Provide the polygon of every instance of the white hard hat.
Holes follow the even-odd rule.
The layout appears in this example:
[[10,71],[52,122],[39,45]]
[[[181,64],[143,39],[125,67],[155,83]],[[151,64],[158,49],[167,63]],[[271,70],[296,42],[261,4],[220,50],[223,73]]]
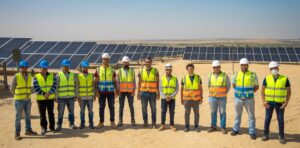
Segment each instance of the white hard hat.
[[249,62],[247,58],[243,58],[239,60],[241,61],[238,63],[243,64],[249,64]]
[[166,64],[165,67],[167,69],[172,69],[172,65],[170,64]]
[[216,67],[220,66],[220,61],[218,60],[214,60],[212,63],[212,67]]
[[275,61],[271,61],[269,64],[269,68],[272,68],[280,66],[279,65],[279,63]]
[[130,60],[128,56],[124,56],[122,59],[122,62],[130,62]]
[[107,53],[103,53],[102,56],[102,58],[110,58],[109,54]]

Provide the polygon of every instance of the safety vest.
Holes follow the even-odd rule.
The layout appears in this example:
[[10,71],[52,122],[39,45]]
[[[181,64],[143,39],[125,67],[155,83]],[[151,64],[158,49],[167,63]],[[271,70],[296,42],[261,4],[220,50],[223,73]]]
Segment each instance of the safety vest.
[[113,77],[114,69],[110,67],[111,66],[105,68],[104,66],[99,66],[101,67],[97,69],[99,78],[98,86],[98,90],[101,92],[114,92],[114,88]]
[[93,81],[93,75],[89,73],[86,75],[82,73],[80,73],[79,75],[78,73],[78,77],[79,85],[78,83],[79,89],[79,96],[82,97],[89,97],[94,96]]
[[176,90],[177,81],[177,77],[173,76],[172,75],[170,79],[168,82],[167,76],[164,76],[161,78],[163,91],[164,95],[169,96],[173,94]]
[[[53,85],[53,77],[54,79],[53,73],[49,73],[49,75],[47,75],[46,81],[43,76],[43,75],[39,73],[40,74],[36,74],[35,77],[38,83],[38,84],[42,91],[48,93],[51,89]],[[36,99],[39,100],[45,100],[46,98],[42,95],[36,93]],[[49,100],[53,100],[55,97],[55,93],[54,93],[49,96]]]
[[27,73],[27,82],[25,82],[25,80],[22,74],[21,73],[17,73],[16,76],[17,84],[14,95],[14,100],[18,100],[31,99],[31,95],[32,79],[32,75],[29,73]]
[[226,97],[227,95],[227,86],[226,77],[227,79],[226,73],[222,72],[217,76],[216,76],[212,73],[209,74],[209,79],[210,83],[209,84],[209,96],[212,97]]
[[282,75],[279,75],[275,83],[274,78],[272,74],[271,74],[266,77],[266,81],[267,85],[264,92],[265,92],[265,100],[267,101],[271,101],[281,103],[285,102],[287,95],[287,90],[286,85],[285,87],[287,81],[287,77]]
[[140,73],[141,75],[141,87],[140,91],[143,92],[157,92],[157,87],[158,89],[157,82],[157,78],[156,80],[157,73],[157,69],[153,68],[152,67],[149,73],[149,76],[147,70],[144,68],[143,68]]
[[134,79],[135,77],[134,70],[131,68],[128,69],[127,74],[126,73],[124,69],[125,68],[121,68],[120,70],[119,68],[118,79],[119,77],[120,87],[120,92],[127,92],[131,93],[134,92]]
[[236,75],[236,76],[235,97],[240,98],[254,98],[254,85],[255,73],[248,71],[245,73],[241,71]]
[[58,73],[60,81],[58,85],[58,97],[74,97],[75,95],[75,84],[74,73],[69,72],[69,79],[67,79],[67,78],[63,72],[60,72]]
[[202,96],[202,91],[199,90],[199,82],[201,79],[199,75],[194,75],[194,79],[193,82],[191,82],[190,77],[191,76],[187,75],[183,78],[184,85],[183,94],[183,100],[192,100],[197,101],[203,99],[201,98]]

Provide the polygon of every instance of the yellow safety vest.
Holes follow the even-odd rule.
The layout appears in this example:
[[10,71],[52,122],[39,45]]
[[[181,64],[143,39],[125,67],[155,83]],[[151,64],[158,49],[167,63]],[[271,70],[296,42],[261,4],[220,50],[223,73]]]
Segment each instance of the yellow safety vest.
[[157,92],[157,87],[158,89],[156,77],[157,75],[157,69],[153,68],[152,67],[149,73],[149,76],[146,69],[144,67],[140,73],[141,75],[141,87],[140,91],[143,92]]
[[266,81],[267,85],[264,92],[265,92],[265,100],[268,101],[274,102],[281,103],[285,102],[287,95],[287,90],[286,85],[285,87],[287,81],[287,77],[282,75],[279,75],[275,83],[274,78],[272,74],[271,74],[266,77]]
[[236,79],[235,96],[235,97],[240,98],[254,98],[254,85],[255,73],[248,71],[245,73],[241,71],[237,73]]
[[190,77],[191,76],[187,75],[183,78],[184,85],[183,94],[183,100],[192,100],[197,101],[203,99],[201,98],[202,96],[202,91],[199,90],[199,82],[201,79],[199,75],[194,75],[194,78],[193,83],[191,82]]
[[161,79],[163,80],[161,80],[162,82],[162,86],[164,95],[169,96],[175,92],[176,90],[177,81],[177,77],[173,76],[170,78],[170,81],[168,81],[167,76],[163,76]]
[[[41,75],[43,74],[38,73],[40,74],[36,74],[35,76],[38,82],[38,84],[42,91],[48,93],[51,89],[53,85],[53,77],[54,79],[53,73],[49,73],[49,74],[46,79],[46,82],[43,76]],[[45,100],[45,97],[42,95],[36,93],[36,99],[39,100]],[[50,95],[49,98],[51,100],[53,100],[55,97],[55,93],[53,92],[54,93]]]
[[222,72],[216,77],[213,73],[210,73],[209,75],[209,79],[210,83],[209,88],[209,96],[212,97],[226,97],[227,95],[227,90],[226,73]]
[[114,69],[110,66],[105,68],[104,66],[99,66],[101,67],[97,69],[99,78],[98,86],[98,90],[101,92],[114,92],[114,86],[113,77]]
[[93,81],[93,75],[89,73],[86,75],[82,73],[80,73],[79,75],[78,73],[79,89],[79,96],[82,97],[89,97],[94,96]]
[[64,73],[65,72],[60,72],[58,73],[60,81],[58,87],[58,97],[74,97],[75,95],[75,84],[74,73],[69,72],[69,79],[67,79]]
[[120,82],[120,92],[130,92],[130,93],[134,92],[134,79],[135,77],[134,70],[131,68],[128,69],[127,76],[125,71],[124,68],[120,68],[122,69],[119,69],[118,77]]
[[15,90],[14,99],[14,100],[18,100],[31,99],[31,95],[32,81],[32,75],[29,73],[27,73],[27,82],[25,82],[25,80],[22,74],[21,73],[17,73],[16,75],[17,85]]

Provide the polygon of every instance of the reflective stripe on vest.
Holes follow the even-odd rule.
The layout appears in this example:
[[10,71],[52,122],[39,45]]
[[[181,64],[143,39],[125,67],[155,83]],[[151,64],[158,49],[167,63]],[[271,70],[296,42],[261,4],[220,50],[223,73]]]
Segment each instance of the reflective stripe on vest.
[[98,90],[101,92],[113,92],[114,90],[113,76],[114,70],[110,66],[105,68],[106,67],[100,66],[101,67],[97,69],[99,78],[98,86]]
[[[53,85],[53,77],[54,79],[53,73],[49,73],[49,75],[47,75],[46,82],[42,74],[38,73],[40,74],[36,74],[35,76],[39,86],[43,92],[48,93],[51,89]],[[42,95],[36,93],[36,99],[39,100],[45,100],[45,97]],[[49,98],[49,99],[53,100],[55,98],[55,94],[54,93],[50,95]]]
[[60,82],[58,86],[58,97],[74,97],[75,95],[75,84],[74,73],[69,72],[69,79],[67,79],[67,78],[63,72],[59,72],[58,74],[59,76]]
[[199,82],[201,79],[199,75],[194,75],[194,79],[192,83],[189,75],[186,75],[183,80],[184,84],[183,95],[183,100],[194,100],[196,101],[201,100],[202,94],[202,93],[199,89]]
[[157,70],[155,68],[151,68],[150,73],[149,71],[149,75],[146,69],[144,67],[140,73],[141,75],[141,86],[140,91],[143,92],[157,92],[158,87],[157,84],[156,75],[157,77]]
[[27,73],[27,82],[25,82],[25,80],[22,74],[21,73],[17,73],[16,75],[17,85],[15,90],[14,99],[17,100],[31,99],[31,95],[32,79],[32,75],[29,73]]
[[226,77],[226,73],[221,72],[217,77],[212,73],[209,74],[209,82],[210,80],[209,87],[209,96],[212,97],[226,97],[227,95],[227,90]]
[[255,73],[248,71],[245,73],[241,71],[237,74],[236,78],[235,95],[235,97],[240,98],[254,98],[254,85]]
[[126,73],[124,69],[125,68],[121,68],[120,70],[119,68],[118,78],[119,76],[120,86],[120,92],[130,92],[130,93],[134,92],[134,76],[135,78],[134,70],[131,68],[128,69],[127,74]]
[[89,73],[86,75],[82,73],[78,74],[78,79],[79,95],[81,97],[89,97],[94,96],[93,81],[93,75]]
[[171,77],[169,81],[168,80],[166,76],[163,76],[161,82],[162,80],[162,86],[164,95],[169,96],[173,94],[175,92],[177,83],[177,78],[174,76]]
[[274,78],[272,74],[266,77],[266,81],[267,85],[265,89],[265,100],[267,101],[271,101],[281,103],[285,102],[287,95],[287,90],[286,85],[285,87],[287,81],[287,77],[280,74],[275,83]]

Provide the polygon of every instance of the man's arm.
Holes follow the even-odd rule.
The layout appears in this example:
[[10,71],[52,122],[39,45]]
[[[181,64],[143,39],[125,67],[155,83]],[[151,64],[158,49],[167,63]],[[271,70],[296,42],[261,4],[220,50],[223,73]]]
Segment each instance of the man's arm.
[[163,92],[162,82],[161,79],[159,85],[159,89],[161,97],[161,98],[165,98],[166,100],[166,97]]
[[174,92],[172,92],[174,93],[170,95],[171,98],[175,98],[176,94],[177,96],[179,86],[178,85],[178,79],[176,82],[176,87]]
[[10,90],[13,96],[15,94],[15,90],[17,85],[16,75],[15,74],[12,80],[12,82],[10,86]]
[[35,77],[33,77],[33,86],[36,94],[43,95],[47,92],[43,92],[43,91],[38,84],[37,78]]
[[53,84],[49,92],[47,93],[52,94],[54,94],[56,92],[57,86],[57,78],[55,77],[53,77]]
[[228,75],[226,75],[226,83],[227,87],[226,85],[227,89],[226,88],[227,92],[225,93],[228,93],[230,91],[231,85],[230,79]]

